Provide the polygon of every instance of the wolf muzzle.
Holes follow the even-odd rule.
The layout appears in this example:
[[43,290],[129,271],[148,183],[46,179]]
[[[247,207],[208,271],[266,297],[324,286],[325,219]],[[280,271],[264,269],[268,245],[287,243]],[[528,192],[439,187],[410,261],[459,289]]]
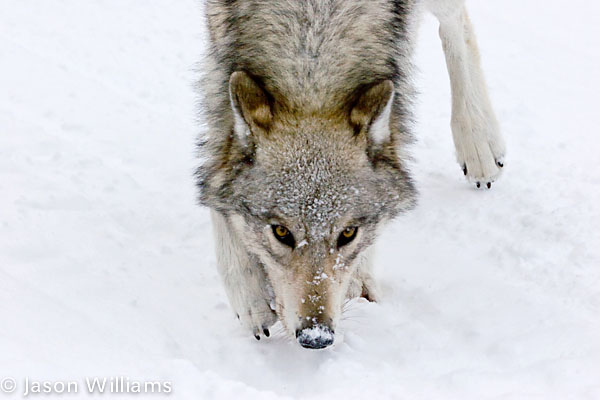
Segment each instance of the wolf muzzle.
[[326,325],[319,324],[314,326],[296,330],[296,337],[300,345],[305,348],[312,349],[323,349],[333,344],[334,340],[334,331]]

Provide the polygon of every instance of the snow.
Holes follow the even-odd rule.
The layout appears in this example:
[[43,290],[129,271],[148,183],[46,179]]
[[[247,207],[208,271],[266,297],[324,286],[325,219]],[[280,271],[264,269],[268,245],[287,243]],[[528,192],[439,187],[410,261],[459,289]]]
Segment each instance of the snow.
[[333,339],[333,335],[330,330],[326,329],[323,325],[318,325],[311,328],[307,328],[302,330],[300,334],[301,335],[313,340],[318,338],[322,338],[331,340]]
[[[492,97],[508,143],[505,175],[488,191],[468,186],[454,160],[449,121],[449,86],[435,20],[425,17],[417,50],[419,105],[413,170],[420,193],[419,207],[390,225],[381,235],[376,266],[383,293],[379,305],[358,300],[350,304],[336,333],[335,347],[318,352],[302,349],[276,325],[270,337],[257,341],[240,327],[230,311],[216,272],[208,212],[196,206],[192,172],[196,164],[194,142],[199,129],[192,86],[205,39],[200,6],[193,0],[175,2],[131,0],[121,2],[58,0],[35,2],[3,0],[0,15],[0,348],[0,379],[13,376],[21,390],[25,378],[84,381],[85,377],[124,376],[133,381],[172,380],[172,398],[249,399],[401,398],[414,399],[600,399],[600,179],[598,158],[600,31],[595,21],[600,5],[586,1],[546,1],[543,6],[515,0],[469,1]],[[82,391],[68,398],[88,398]]]
[[[307,345],[312,349],[319,349],[327,347],[325,344],[330,344],[334,342],[334,335],[329,328],[322,325],[315,325],[314,327],[302,329],[297,336],[299,343],[303,343],[305,347]],[[310,319],[310,316],[305,318]],[[316,324],[316,319],[314,321]]]

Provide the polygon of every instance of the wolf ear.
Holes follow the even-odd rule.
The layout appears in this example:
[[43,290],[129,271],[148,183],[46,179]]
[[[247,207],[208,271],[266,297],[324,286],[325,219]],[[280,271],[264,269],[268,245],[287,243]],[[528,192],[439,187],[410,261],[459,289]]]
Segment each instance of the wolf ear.
[[390,127],[391,110],[394,96],[394,88],[393,84],[390,80],[386,80],[372,86],[362,93],[352,109],[350,115],[350,122],[354,126],[356,134],[368,134],[368,138],[371,145],[379,146],[389,141],[391,136]]
[[234,132],[237,137],[244,145],[248,144],[248,136],[252,133],[267,132],[273,118],[271,108],[267,94],[263,90],[249,75],[241,71],[237,71],[232,74],[229,81],[230,100],[234,115]]

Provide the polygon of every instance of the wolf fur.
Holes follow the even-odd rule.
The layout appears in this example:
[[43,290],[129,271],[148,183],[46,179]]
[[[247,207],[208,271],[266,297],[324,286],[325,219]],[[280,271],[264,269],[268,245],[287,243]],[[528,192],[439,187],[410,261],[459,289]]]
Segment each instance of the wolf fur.
[[[475,37],[462,0],[283,0],[208,0],[205,8],[211,43],[201,79],[204,117],[209,128],[200,141],[204,161],[197,173],[201,203],[211,208],[218,265],[231,305],[241,322],[259,339],[278,320],[306,348],[322,348],[331,344],[345,299],[361,295],[373,301],[379,297],[371,269],[371,248],[383,224],[414,206],[416,193],[406,166],[405,150],[411,139],[412,115],[411,56],[420,13],[425,8],[437,16],[452,87],[452,128],[458,161],[468,179],[489,186],[500,175],[505,150],[483,80]],[[290,234],[284,240],[276,237],[275,226]],[[354,232],[350,243],[342,242],[344,232]]]

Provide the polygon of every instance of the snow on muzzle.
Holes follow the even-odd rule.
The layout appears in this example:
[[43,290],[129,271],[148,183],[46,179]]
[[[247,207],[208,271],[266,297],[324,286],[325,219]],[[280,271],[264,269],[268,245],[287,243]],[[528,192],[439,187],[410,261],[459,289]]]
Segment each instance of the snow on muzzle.
[[296,337],[300,345],[305,348],[312,349],[323,349],[333,344],[334,340],[334,331],[326,325],[320,324],[299,329],[296,332]]

